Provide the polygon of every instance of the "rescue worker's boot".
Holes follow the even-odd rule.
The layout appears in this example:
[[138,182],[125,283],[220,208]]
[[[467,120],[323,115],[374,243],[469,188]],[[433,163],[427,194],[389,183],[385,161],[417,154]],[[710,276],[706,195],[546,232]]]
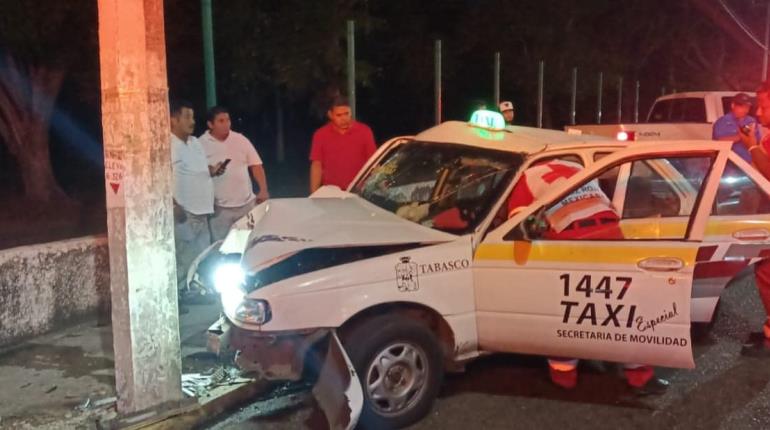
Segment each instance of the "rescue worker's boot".
[[565,389],[572,389],[576,386],[578,373],[577,368],[578,360],[574,359],[557,359],[549,358],[548,361],[550,378],[553,383]]
[[752,333],[749,336],[748,342],[744,344],[740,354],[745,356],[756,357],[770,357],[770,316],[764,324],[762,332]]
[[[762,332],[751,333],[748,340],[743,346],[741,353],[742,355],[754,357],[770,357],[770,258],[766,258],[755,265],[755,281],[759,295],[768,317],[764,324]],[[768,257],[767,255],[761,254],[762,257]]]
[[627,381],[633,392],[640,396],[661,394],[667,391],[670,382],[663,379],[654,377],[654,369],[650,366],[628,365],[624,365],[624,374]]

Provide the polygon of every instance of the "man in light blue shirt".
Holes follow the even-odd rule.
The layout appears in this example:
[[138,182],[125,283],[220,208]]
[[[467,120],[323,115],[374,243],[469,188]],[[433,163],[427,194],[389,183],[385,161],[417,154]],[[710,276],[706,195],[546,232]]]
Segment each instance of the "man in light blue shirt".
[[[738,93],[733,98],[731,104],[731,112],[721,117],[714,123],[712,131],[712,140],[721,140],[733,142],[732,149],[746,161],[751,163],[751,157],[745,147],[741,142],[739,133],[744,126],[748,131],[751,124],[756,124],[756,119],[748,114],[752,104],[751,97],[745,93]],[[760,128],[755,125],[754,130],[757,141],[761,141]]]

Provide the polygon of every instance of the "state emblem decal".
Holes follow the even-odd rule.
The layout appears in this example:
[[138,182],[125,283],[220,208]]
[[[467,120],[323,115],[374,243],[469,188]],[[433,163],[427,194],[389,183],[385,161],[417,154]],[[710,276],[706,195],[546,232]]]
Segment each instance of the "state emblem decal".
[[419,283],[418,266],[416,263],[412,262],[410,257],[406,256],[400,258],[400,262],[395,266],[396,272],[396,278],[398,290],[401,292],[419,291]]

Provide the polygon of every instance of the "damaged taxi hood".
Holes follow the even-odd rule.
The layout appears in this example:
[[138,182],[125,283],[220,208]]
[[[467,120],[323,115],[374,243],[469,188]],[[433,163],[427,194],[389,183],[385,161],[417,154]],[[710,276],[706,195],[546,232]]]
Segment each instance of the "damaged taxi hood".
[[352,194],[345,193],[347,197],[333,198],[307,198],[273,199],[261,204],[234,225],[219,252],[226,253],[243,253],[244,266],[249,271],[255,270],[278,259],[308,248],[322,248],[423,243],[439,243],[455,240],[457,236],[428,228],[400,217],[376,206]]

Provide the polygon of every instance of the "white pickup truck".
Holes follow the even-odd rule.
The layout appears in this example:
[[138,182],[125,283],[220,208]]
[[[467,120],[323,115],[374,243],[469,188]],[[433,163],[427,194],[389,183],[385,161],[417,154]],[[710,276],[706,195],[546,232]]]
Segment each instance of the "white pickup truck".
[[[732,98],[738,91],[718,91],[714,92],[687,92],[665,95],[658,98],[650,109],[646,123],[599,124],[566,126],[565,130],[572,133],[590,134],[608,137],[623,141],[628,140],[660,140],[711,139],[713,123],[720,117],[729,111]],[[751,97],[756,95],[752,92],[747,92]]]

